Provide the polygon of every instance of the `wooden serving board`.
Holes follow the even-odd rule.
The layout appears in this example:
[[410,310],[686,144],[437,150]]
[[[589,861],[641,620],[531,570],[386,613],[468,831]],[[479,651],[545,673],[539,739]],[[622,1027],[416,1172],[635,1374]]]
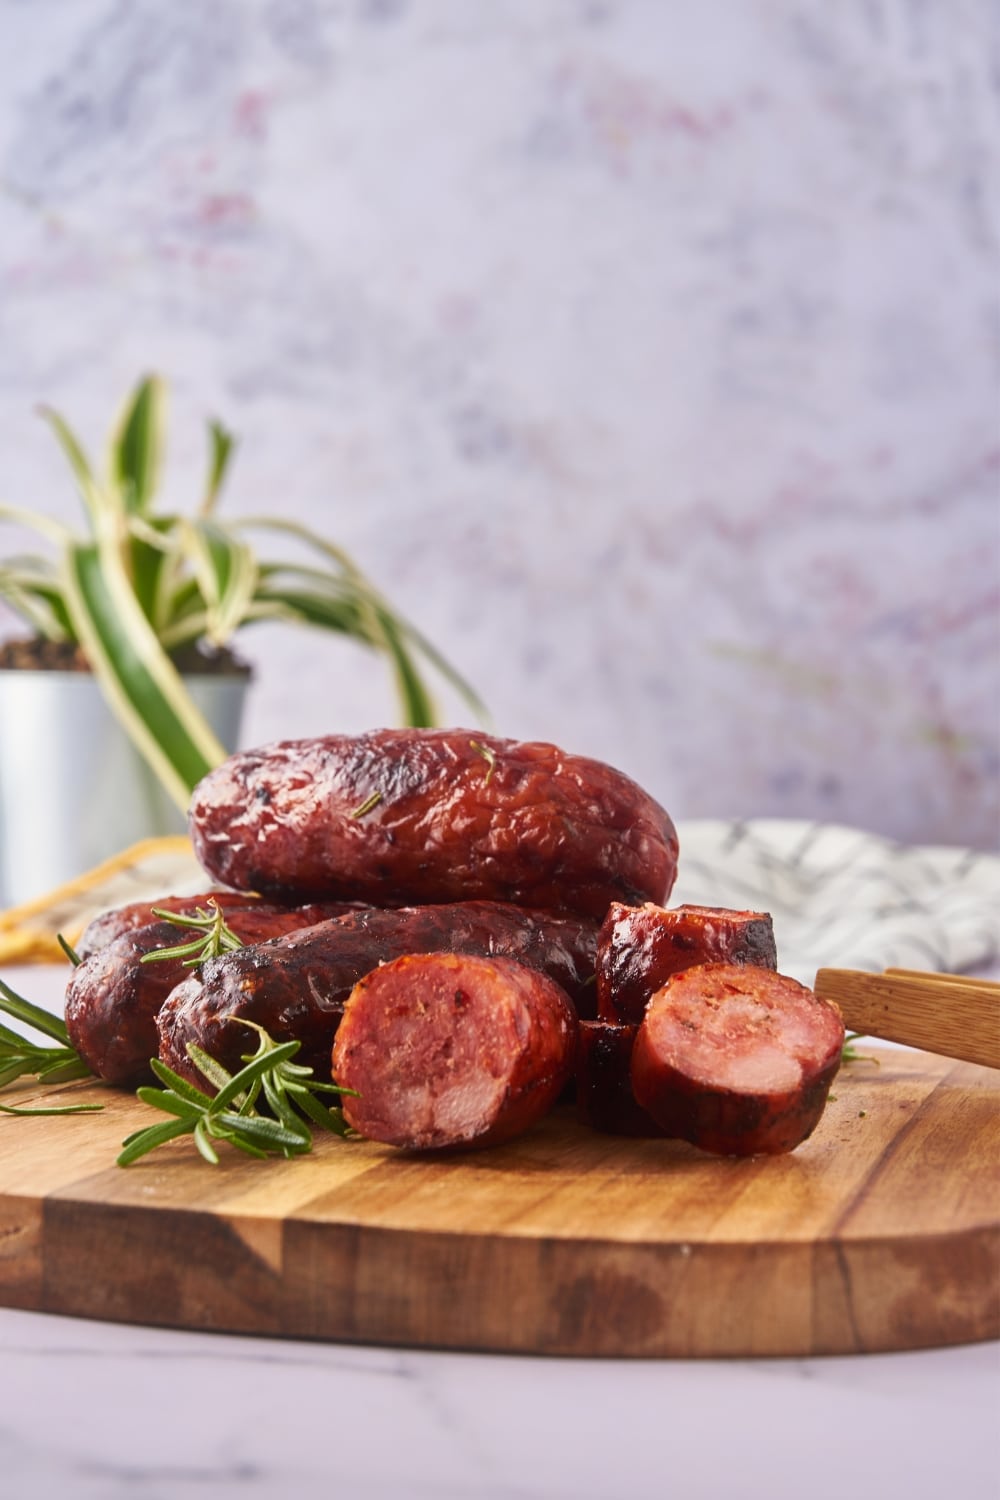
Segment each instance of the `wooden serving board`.
[[104,1113],[69,1117],[0,1117],[0,1304],[144,1324],[414,1346],[569,1355],[697,1356],[853,1353],[976,1341],[1000,1335],[1000,1073],[919,1053],[882,1050],[880,1066],[858,1062],[841,1070],[830,1105],[813,1138],[789,1156],[742,1161],[709,1158],[680,1143],[612,1138],[586,1131],[565,1108],[506,1148],[445,1157],[409,1156],[373,1144],[323,1139],[310,1157],[256,1163],[228,1152],[218,1169],[202,1163],[189,1139],[173,1142],[127,1170],[113,1164],[124,1135],[158,1117],[130,1096],[82,1084],[59,1090],[60,1102],[100,1099]]

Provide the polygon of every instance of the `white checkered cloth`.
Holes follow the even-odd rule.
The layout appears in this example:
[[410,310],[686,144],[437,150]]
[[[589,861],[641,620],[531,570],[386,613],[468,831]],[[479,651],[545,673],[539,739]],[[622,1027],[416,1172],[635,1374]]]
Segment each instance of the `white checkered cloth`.
[[1000,959],[1000,857],[963,848],[909,846],[844,826],[773,819],[741,821],[692,821],[679,824],[680,857],[677,883],[668,900],[671,906],[684,903],[769,911],[773,917],[780,970],[811,985],[820,966],[878,971],[892,967],[948,972],[983,972]]

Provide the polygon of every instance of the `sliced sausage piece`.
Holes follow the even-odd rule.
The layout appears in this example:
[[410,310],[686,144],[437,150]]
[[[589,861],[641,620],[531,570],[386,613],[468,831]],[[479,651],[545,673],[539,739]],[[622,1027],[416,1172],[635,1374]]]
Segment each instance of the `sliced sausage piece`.
[[[139,1084],[149,1076],[149,1062],[159,1051],[156,1017],[171,991],[193,972],[182,957],[143,964],[143,958],[159,949],[175,947],[197,936],[197,932],[160,920],[128,929],[98,949],[73,970],[65,995],[65,1019],[70,1041],[92,1072],[108,1083],[124,1086]],[[277,907],[255,900],[223,909],[227,925],[243,943],[258,944],[309,926],[341,912],[343,903],[316,903],[300,907]]]
[[603,1133],[636,1137],[663,1136],[663,1130],[637,1102],[631,1083],[631,1060],[639,1025],[635,1023],[620,1024],[599,1020],[581,1020],[579,1024],[575,1098],[577,1116],[581,1123]]
[[232,756],[195,787],[190,814],[191,834],[199,861],[223,885],[282,895],[294,892],[362,900],[384,906],[479,899],[502,900],[530,907],[579,911],[602,920],[610,901],[665,900],[676,874],[677,836],[669,815],[630,778],[600,762],[568,754],[554,746],[486,736],[475,731],[402,729],[279,743]]
[[743,1156],[791,1151],[810,1135],[819,1120],[840,1061],[845,1031],[839,1009],[792,979],[759,967],[718,964],[696,967],[674,975],[650,1000],[633,1049],[631,1072],[635,1098],[666,1132],[714,1154]]
[[369,973],[352,991],[332,1050],[333,1078],[342,1086],[356,1090],[359,1097],[344,1097],[344,1118],[365,1137],[399,1147],[422,1150],[496,1144],[524,1131],[551,1107],[573,1070],[577,1019],[567,996],[552,980],[512,960],[443,953],[404,956]]
[[544,973],[583,1004],[593,1004],[593,971],[597,923],[571,914],[531,911],[504,903],[468,902],[394,909],[370,908],[345,915],[261,947],[242,949],[209,961],[174,990],[157,1018],[161,1060],[201,1087],[203,1081],[187,1055],[187,1044],[196,1043],[231,1070],[237,1069],[253,1038],[250,1029],[233,1023],[243,1017],[262,1026],[279,1042],[296,1039],[302,1044],[297,1060],[327,1077],[334,1035],[352,987],[373,968],[405,954],[438,951],[512,957]]
[[598,936],[597,973],[597,1014],[602,1020],[640,1023],[651,995],[661,988],[671,974],[700,964],[724,962],[778,968],[772,920],[768,913],[684,905],[669,909],[650,903],[632,907],[616,902],[610,906]]

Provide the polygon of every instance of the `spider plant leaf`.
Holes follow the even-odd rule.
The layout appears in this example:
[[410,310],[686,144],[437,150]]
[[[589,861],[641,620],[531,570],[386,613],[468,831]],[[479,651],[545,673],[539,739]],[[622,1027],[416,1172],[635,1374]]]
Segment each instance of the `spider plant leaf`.
[[212,645],[223,646],[243,622],[246,610],[254,596],[258,577],[258,567],[253,548],[239,539],[230,529],[210,520],[202,520],[181,522],[180,533],[206,608],[205,636]]
[[74,473],[92,530],[96,532],[106,505],[106,499],[92,472],[89,462],[74,433],[62,416],[51,407],[43,405],[39,409],[40,414],[48,421]]
[[72,538],[72,533],[69,528],[49,517],[20,507],[0,503],[0,520],[6,520],[35,531],[60,548],[66,545]]
[[166,394],[164,384],[158,377],[150,376],[141,381],[132,396],[112,437],[110,466],[113,481],[120,489],[127,514],[145,515],[148,511],[159,481],[164,439]]
[[66,640],[72,636],[64,621],[65,617],[59,607],[61,603],[57,590],[24,572],[0,566],[0,596],[29,626],[34,633],[52,641]]
[[214,510],[235,445],[235,436],[217,421],[213,420],[209,424],[210,455],[208,476],[205,495],[201,507],[201,515],[208,516]]
[[74,627],[104,694],[138,749],[182,811],[186,810],[194,785],[227,754],[192,700],[176,670],[168,658],[133,593],[120,553],[106,537],[99,543],[78,544],[66,549],[64,587]]

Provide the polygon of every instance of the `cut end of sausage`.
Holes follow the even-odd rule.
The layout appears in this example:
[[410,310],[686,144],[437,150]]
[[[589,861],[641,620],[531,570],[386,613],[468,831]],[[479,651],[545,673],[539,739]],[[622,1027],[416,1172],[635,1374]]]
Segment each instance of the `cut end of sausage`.
[[497,1143],[525,1130],[552,1106],[573,1070],[577,1020],[567,996],[552,980],[512,960],[439,953],[406,955],[367,974],[352,990],[333,1048],[333,1077],[341,1086],[356,1090],[359,1097],[344,1099],[344,1114],[351,1126],[370,1139],[409,1149],[436,1149]]
[[792,979],[752,965],[708,964],[677,973],[651,998],[633,1050],[631,1073],[636,1100],[670,1134],[716,1154],[747,1155],[790,1151],[807,1138],[818,1122],[839,1064],[844,1038],[843,1021],[837,1008]]

